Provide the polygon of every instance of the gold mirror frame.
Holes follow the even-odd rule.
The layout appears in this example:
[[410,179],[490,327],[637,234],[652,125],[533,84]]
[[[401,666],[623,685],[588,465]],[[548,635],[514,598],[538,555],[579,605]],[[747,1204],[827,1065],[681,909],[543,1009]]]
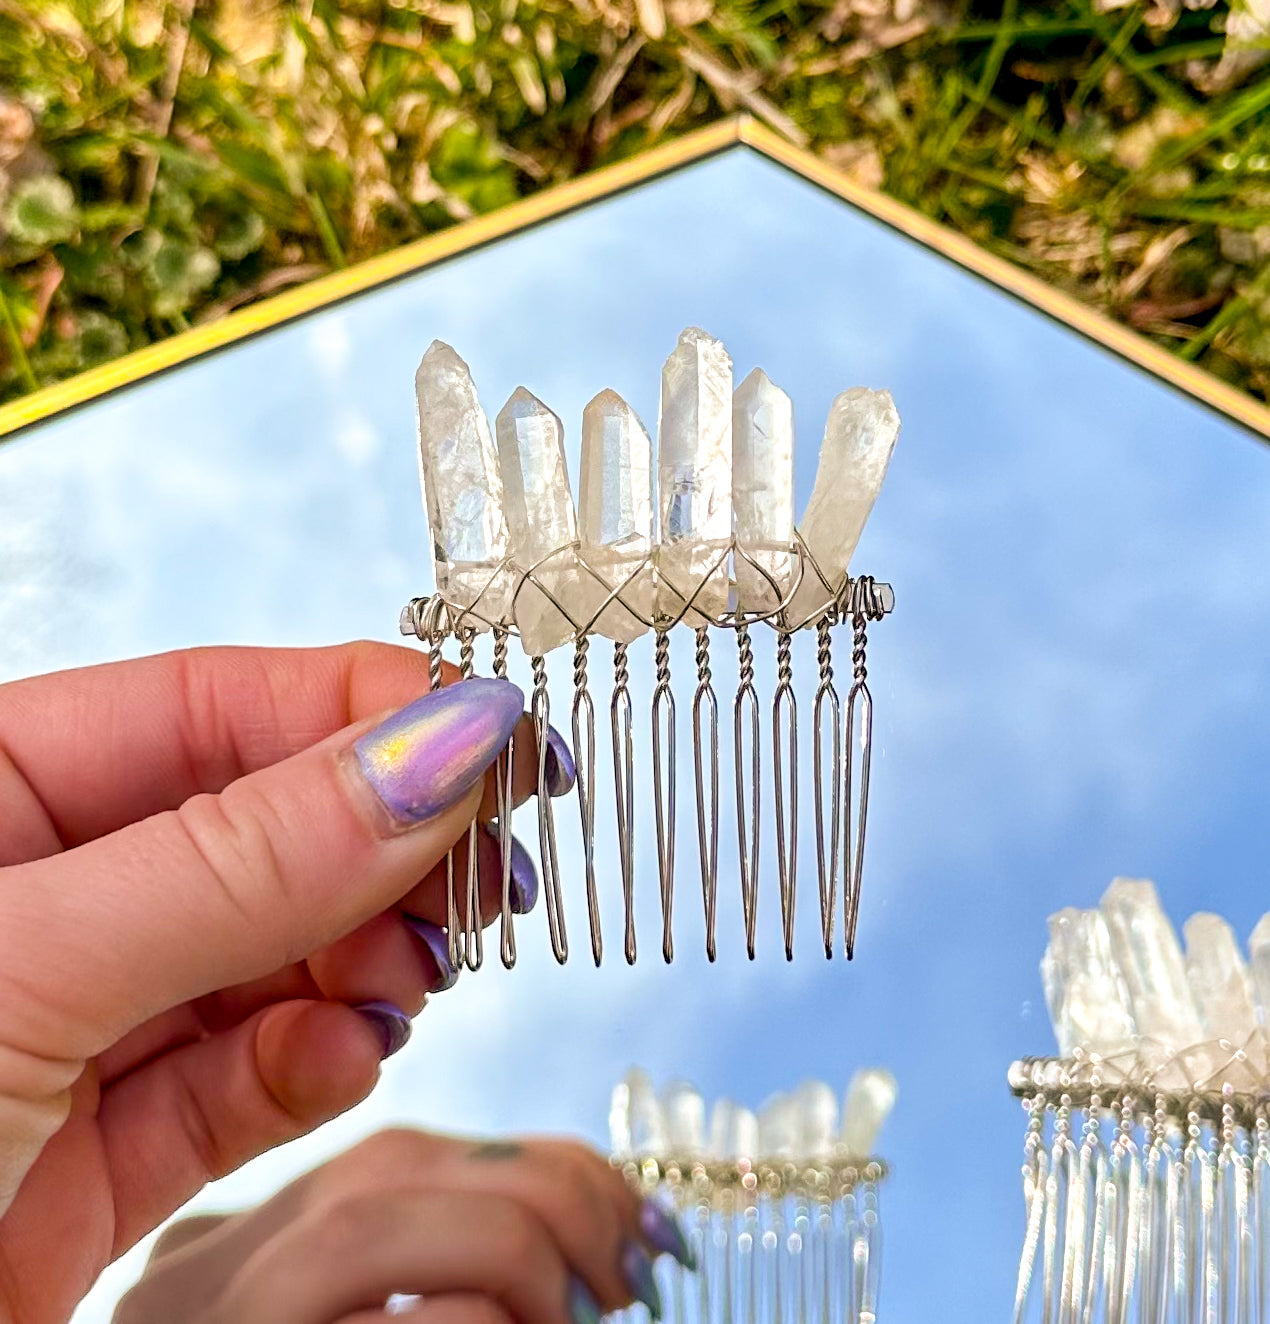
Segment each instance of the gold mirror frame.
[[744,114],[692,133],[626,161],[600,169],[516,203],[285,292],[0,406],[0,439],[140,381],[353,297],[624,192],[741,145],[750,149],[1027,304],[1270,442],[1270,408],[1208,373],[906,205],[860,185],[806,150],[793,145],[754,119]]

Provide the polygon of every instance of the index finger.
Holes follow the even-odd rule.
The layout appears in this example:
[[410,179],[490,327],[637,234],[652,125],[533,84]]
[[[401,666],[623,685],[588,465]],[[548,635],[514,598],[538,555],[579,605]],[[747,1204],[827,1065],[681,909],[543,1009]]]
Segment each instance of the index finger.
[[[176,808],[196,793],[220,791],[242,776],[292,756],[350,724],[405,705],[429,689],[429,657],[413,648],[359,641],[333,647],[298,649],[223,647],[200,648],[50,674],[0,685],[0,818],[10,829],[0,844],[0,865],[38,858],[90,841],[153,814]],[[447,666],[447,681],[458,674]]]

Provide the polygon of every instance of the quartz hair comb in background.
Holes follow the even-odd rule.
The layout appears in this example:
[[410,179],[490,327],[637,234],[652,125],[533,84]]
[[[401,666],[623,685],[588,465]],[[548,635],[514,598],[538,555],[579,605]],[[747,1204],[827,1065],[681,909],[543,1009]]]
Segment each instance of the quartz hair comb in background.
[[[793,957],[799,826],[798,722],[792,641],[800,630],[813,635],[818,680],[811,706],[815,858],[824,953],[833,955],[840,888],[845,952],[852,955],[858,918],[870,775],[872,704],[866,676],[866,627],[894,608],[890,586],[848,576],[848,565],[883,480],[899,430],[899,417],[887,391],[851,388],[834,399],[825,428],[813,491],[801,521],[794,521],[794,406],[758,368],[734,388],[732,360],[719,340],[689,328],[663,366],[657,444],[629,405],[610,389],[599,392],[583,410],[578,500],[570,488],[561,418],[523,387],[515,390],[490,427],[466,364],[450,346],[434,341],[416,372],[420,472],[431,536],[436,592],[406,604],[400,629],[430,645],[433,683],[440,684],[442,646],[456,639],[460,674],[473,673],[477,636],[491,633],[491,670],[505,676],[509,638],[518,637],[533,667],[531,710],[539,746],[538,846],[552,951],[561,963],[568,955],[555,816],[560,809],[546,793],[549,698],[546,654],[570,644],[573,688],[570,720],[592,957],[598,966],[604,950],[594,852],[601,801],[614,810],[626,961],[636,961],[636,824],[653,827],[663,959],[672,960],[674,882],[685,844],[677,830],[677,772],[686,767],[671,671],[670,632],[682,624],[696,632],[690,715],[697,856],[708,956],[715,959],[721,814],[735,811],[742,914],[747,952],[754,957],[764,808],[774,808],[774,854],[785,955]],[[471,849],[465,888],[448,866],[449,936],[452,963],[478,969],[483,956]],[[720,706],[712,671],[712,631],[734,637],[738,682],[730,705],[734,788],[720,793]],[[511,899],[510,760],[503,760],[498,779],[503,875],[500,956],[510,968],[516,956]],[[631,649],[651,643],[651,768],[636,767]],[[588,652],[595,635],[614,646],[606,739],[598,736]],[[750,628],[762,622],[775,633],[776,680],[766,721],[761,714]],[[830,632],[839,624],[851,627],[851,676],[842,696],[835,683]]]
[[[610,1129],[612,1156],[636,1191],[671,1205],[684,1225],[697,1266],[694,1273],[664,1259],[658,1263],[658,1279],[666,1324],[780,1324],[872,1324],[877,1317],[881,1251],[878,1190],[887,1168],[874,1154],[877,1137],[896,1100],[896,1081],[887,1071],[873,1069],[858,1071],[846,1091],[840,1115],[836,1091],[821,1081],[808,1081],[791,1093],[773,1096],[757,1113],[727,1098],[716,1101],[708,1114],[703,1096],[691,1085],[673,1082],[657,1094],[645,1072],[634,1070],[613,1090]],[[639,1305],[617,1317],[634,1321],[647,1316]]]
[[1060,1058],[1020,1060],[1010,1070],[1010,1084],[1029,1112],[1024,1178],[1027,1220],[1013,1319],[1066,1324],[1264,1324],[1270,1313],[1270,913],[1252,931],[1247,962],[1229,925],[1216,914],[1195,914],[1184,925],[1185,953],[1150,881],[1115,879],[1096,910],[1065,909],[1052,917],[1042,973]]

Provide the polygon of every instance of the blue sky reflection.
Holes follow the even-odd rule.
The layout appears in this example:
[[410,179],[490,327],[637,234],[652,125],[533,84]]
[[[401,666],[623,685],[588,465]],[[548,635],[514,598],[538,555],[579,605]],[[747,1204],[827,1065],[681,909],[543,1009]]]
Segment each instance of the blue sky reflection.
[[[1092,904],[1115,873],[1155,877],[1173,918],[1218,908],[1244,936],[1267,905],[1264,782],[1270,581],[1263,571],[1270,514],[1270,456],[1242,431],[756,156],[741,150],[248,343],[45,426],[0,451],[0,678],[201,642],[320,643],[361,636],[393,639],[400,604],[430,582],[413,449],[412,370],[433,336],[450,341],[469,362],[490,415],[521,381],[561,414],[574,447],[584,401],[611,385],[655,426],[659,367],[683,325],[700,324],[727,341],[740,379],[757,362],[793,395],[799,427],[798,505],[810,494],[820,429],[831,398],[846,385],[889,386],[905,421],[895,463],[854,565],[895,584],[899,610],[870,637],[877,744],[859,955],[852,966],[817,956],[810,791],[804,793],[799,959],[780,960],[769,820],[759,961],[744,961],[734,873],[735,835],[726,819],[719,965],[705,965],[691,842],[681,862],[677,961],[669,970],[657,960],[651,822],[641,824],[643,960],[628,970],[617,951],[617,878],[602,875],[609,959],[599,973],[587,962],[573,804],[563,817],[574,959],[562,970],[551,961],[541,913],[523,923],[517,971],[489,970],[433,1003],[372,1101],[311,1139],[266,1157],[204,1196],[203,1205],[252,1199],[357,1136],[393,1120],[473,1130],[576,1130],[602,1143],[610,1085],[633,1062],[753,1102],[813,1074],[842,1085],[859,1064],[888,1064],[900,1079],[900,1106],[886,1134],[884,1318],[895,1324],[1005,1317],[1022,1227],[1018,1181],[1024,1121],[1003,1080],[1012,1057],[1053,1047],[1037,974],[1046,914],[1066,904]],[[103,1322],[136,1257],[109,1274],[76,1319]],[[714,664],[722,700],[729,701],[734,655],[719,639]],[[691,762],[680,779],[682,839],[691,839]],[[770,693],[772,636],[759,632],[760,677]],[[636,697],[647,768],[646,686]],[[604,684],[606,650],[595,649],[592,676]],[[803,664],[804,725],[815,685]]]

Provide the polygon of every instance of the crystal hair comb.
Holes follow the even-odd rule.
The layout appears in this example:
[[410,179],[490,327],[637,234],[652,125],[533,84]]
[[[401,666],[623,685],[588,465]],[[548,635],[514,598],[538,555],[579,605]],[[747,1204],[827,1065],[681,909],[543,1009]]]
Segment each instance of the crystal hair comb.
[[1262,918],[1251,936],[1249,966],[1229,925],[1216,914],[1196,914],[1185,924],[1185,956],[1151,882],[1115,879],[1097,910],[1066,909],[1053,916],[1041,973],[1061,1057],[1023,1060],[1012,1065],[1009,1083],[1029,1114],[1023,1175],[1027,1217],[1013,1319],[1108,1324],[1256,1324],[1270,1319],[1270,917]]
[[[598,966],[603,951],[595,856],[598,782],[596,718],[588,671],[588,645],[597,634],[614,643],[609,745],[627,962],[635,962],[636,819],[654,819],[664,960],[672,960],[678,766],[676,704],[670,669],[670,631],[681,624],[695,631],[695,680],[691,708],[697,851],[709,959],[715,959],[720,827],[720,715],[711,662],[711,631],[733,632],[739,677],[732,705],[734,781],[739,874],[747,953],[754,958],[763,802],[772,796],[784,951],[792,960],[798,856],[798,721],[794,682],[793,637],[814,630],[818,682],[812,706],[815,850],[824,952],[832,957],[840,874],[845,953],[853,953],[859,910],[870,773],[872,706],[866,671],[866,628],[894,608],[890,586],[847,575],[847,566],[882,483],[900,426],[890,394],[858,387],[841,393],[830,408],[812,497],[796,528],[793,492],[794,425],[791,400],[757,368],[733,392],[731,359],[720,341],[689,328],[663,367],[657,452],[635,411],[610,389],[600,392],[582,412],[579,506],[569,488],[561,419],[522,386],[511,395],[491,430],[465,363],[447,344],[433,342],[416,373],[420,472],[432,543],[436,593],[407,603],[399,627],[430,645],[433,684],[441,684],[441,645],[458,640],[460,674],[472,674],[476,636],[491,632],[493,674],[507,675],[507,640],[517,635],[533,666],[531,713],[538,734],[539,852],[552,951],[562,964],[568,957],[553,802],[547,793],[548,652],[573,644],[571,725],[592,956]],[[447,871],[451,960],[477,969],[484,959],[475,888],[476,851],[471,850],[463,916],[452,861]],[[635,764],[630,648],[652,632],[651,777],[641,780]],[[766,785],[751,627],[769,624],[776,634],[776,679],[769,718],[770,779]],[[497,778],[503,870],[500,955],[509,968],[516,958],[511,899],[510,763],[506,759]],[[835,686],[830,632],[851,624],[851,678],[844,702]],[[639,802],[641,784],[653,793],[652,815]]]
[[[665,1259],[657,1265],[666,1324],[777,1324],[782,1320],[806,1324],[873,1324],[877,1311],[881,1246],[878,1188],[888,1172],[885,1164],[871,1154],[897,1094],[894,1077],[882,1070],[857,1071],[846,1093],[840,1120],[835,1090],[820,1081],[808,1081],[791,1094],[774,1096],[756,1113],[726,1098],[714,1103],[707,1128],[705,1101],[693,1086],[676,1082],[656,1094],[646,1073],[635,1069],[615,1088],[609,1121],[613,1159],[637,1191],[672,1206],[684,1223],[697,1266],[694,1274]],[[638,1320],[645,1311],[635,1306],[618,1318]]]

